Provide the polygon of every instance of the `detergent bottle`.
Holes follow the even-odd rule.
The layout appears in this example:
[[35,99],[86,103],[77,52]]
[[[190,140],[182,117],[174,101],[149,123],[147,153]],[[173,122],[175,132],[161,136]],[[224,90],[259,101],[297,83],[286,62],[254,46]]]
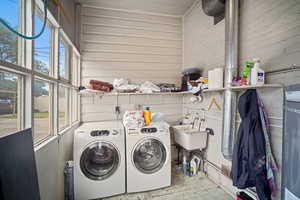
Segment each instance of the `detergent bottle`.
[[265,81],[265,74],[264,69],[263,71],[260,67],[260,60],[258,59],[254,59],[254,66],[251,72],[251,85],[264,85]]
[[151,123],[151,112],[149,107],[145,107],[147,108],[143,111],[144,118],[145,126],[149,126]]

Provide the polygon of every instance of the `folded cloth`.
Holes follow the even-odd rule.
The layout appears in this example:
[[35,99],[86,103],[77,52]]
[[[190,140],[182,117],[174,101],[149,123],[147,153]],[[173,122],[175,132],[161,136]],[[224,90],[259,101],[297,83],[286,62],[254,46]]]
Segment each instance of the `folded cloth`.
[[143,113],[142,111],[126,111],[123,117],[123,125],[128,129],[133,129],[140,128],[144,126],[144,122]]
[[118,88],[117,89],[120,87],[125,86],[123,85],[128,85],[129,83],[129,81],[128,80],[124,78],[119,78],[121,79],[114,79],[113,84],[114,88]]
[[113,85],[109,83],[96,80],[90,80],[90,81],[87,87],[89,89],[102,91],[109,92],[113,89]]
[[161,91],[159,87],[153,83],[149,81],[147,81],[143,83],[140,87],[140,92],[143,93],[148,93],[159,92]]

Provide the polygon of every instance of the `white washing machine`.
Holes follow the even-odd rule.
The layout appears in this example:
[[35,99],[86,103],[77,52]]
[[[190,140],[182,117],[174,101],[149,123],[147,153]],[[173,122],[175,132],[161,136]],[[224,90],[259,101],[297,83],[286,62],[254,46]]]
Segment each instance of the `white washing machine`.
[[145,127],[137,129],[126,129],[126,141],[127,163],[127,192],[131,193],[152,190],[170,186],[171,184],[171,157],[170,136],[169,125],[166,123],[158,123],[150,126]]
[[74,142],[74,180],[75,200],[86,200],[100,198],[125,193],[126,188],[125,173],[126,168],[125,159],[125,143],[124,128],[121,122],[117,121],[112,121],[106,122],[85,123],[75,131]]

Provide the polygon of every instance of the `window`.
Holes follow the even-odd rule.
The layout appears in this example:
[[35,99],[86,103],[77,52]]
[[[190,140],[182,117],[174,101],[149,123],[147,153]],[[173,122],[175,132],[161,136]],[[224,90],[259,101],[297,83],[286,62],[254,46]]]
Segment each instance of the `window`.
[[73,52],[72,61],[73,59],[71,71],[72,79],[72,85],[77,86],[78,86],[78,78],[80,63],[79,57],[74,53]]
[[78,110],[79,112],[78,103],[78,95],[77,90],[73,89],[72,92],[72,123],[78,121]]
[[[18,62],[18,40],[17,36],[8,30],[3,26],[1,24],[0,29],[0,60],[3,61],[15,64],[19,63]],[[16,30],[20,32],[19,25],[19,10],[20,4],[19,0],[1,0],[0,13],[1,18],[4,18],[8,24],[14,28]]]
[[69,125],[69,118],[68,114],[69,109],[68,104],[69,106],[68,99],[69,89],[66,87],[60,85],[59,88],[59,101],[58,108],[59,114],[58,112],[59,120],[59,130],[61,130],[65,128]]
[[[40,73],[47,75],[49,75],[51,68],[52,62],[51,64],[52,58],[52,29],[51,25],[48,24],[45,28],[45,29],[44,33],[40,37],[35,40],[34,41],[34,70]],[[39,31],[41,30],[43,25],[44,15],[41,10],[37,8],[36,11],[35,20],[34,18],[35,25],[35,29],[34,27],[35,32]]]
[[52,106],[53,104],[50,96],[51,92],[51,89],[50,84],[44,81],[35,79],[34,84],[34,108],[33,112],[34,120],[34,141],[37,142],[42,140],[46,138],[51,135],[52,135]]
[[59,77],[63,79],[69,80],[69,59],[68,46],[66,42],[62,39],[60,39],[59,48]]
[[[78,93],[76,89],[80,81],[80,75],[79,71],[80,63],[80,55],[70,41],[68,37],[60,27],[54,16],[49,11],[47,21],[47,25],[42,35],[33,41],[22,39],[9,31],[0,24],[0,136],[9,133],[21,130],[25,127],[33,127],[34,144],[40,144],[50,138],[71,127],[72,123],[77,122],[79,118],[78,114],[80,110],[78,106],[80,101]],[[6,20],[10,26],[19,32],[28,36],[37,34],[41,31],[44,20],[44,6],[42,0],[1,0],[0,13],[0,17]]]
[[22,77],[12,73],[8,73],[6,72],[0,71],[0,128],[0,136],[4,134],[15,132],[21,129],[21,105],[20,105],[22,81]]

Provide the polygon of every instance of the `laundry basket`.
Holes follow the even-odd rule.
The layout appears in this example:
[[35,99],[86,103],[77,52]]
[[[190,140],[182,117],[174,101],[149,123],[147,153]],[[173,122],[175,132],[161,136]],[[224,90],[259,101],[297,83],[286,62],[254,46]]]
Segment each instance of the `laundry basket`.
[[65,196],[65,200],[74,200],[74,174],[73,176],[74,166],[73,161],[67,161],[64,170],[64,176]]

